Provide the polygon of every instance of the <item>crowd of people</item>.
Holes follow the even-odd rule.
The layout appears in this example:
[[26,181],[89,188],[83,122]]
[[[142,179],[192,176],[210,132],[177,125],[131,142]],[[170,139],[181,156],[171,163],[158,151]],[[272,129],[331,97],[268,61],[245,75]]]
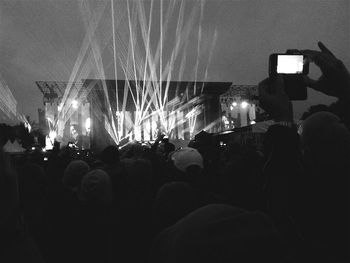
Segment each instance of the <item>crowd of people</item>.
[[259,97],[261,105],[275,119],[275,124],[269,127],[260,148],[253,144],[241,145],[235,142],[222,146],[209,134],[198,136],[186,147],[177,148],[162,135],[149,147],[134,142],[120,149],[116,146],[109,146],[99,155],[84,154],[68,147],[60,149],[56,146],[45,161],[41,152],[12,156],[0,150],[0,218],[1,262],[311,262],[344,262],[349,260],[349,209],[350,141],[350,75],[343,63],[332,54],[323,44],[319,43],[320,51],[306,50],[301,51],[322,70],[322,77],[318,80],[304,79],[308,86],[327,95],[335,96],[339,99],[334,105],[315,108],[304,114],[301,127],[297,128],[293,122],[292,104],[285,92],[283,77],[265,79],[259,85]]

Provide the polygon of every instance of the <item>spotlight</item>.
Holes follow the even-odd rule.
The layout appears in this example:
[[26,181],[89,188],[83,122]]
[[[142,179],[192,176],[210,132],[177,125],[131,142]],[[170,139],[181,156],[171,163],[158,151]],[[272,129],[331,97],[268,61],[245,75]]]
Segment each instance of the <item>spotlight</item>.
[[87,118],[85,122],[85,125],[86,131],[90,131],[91,125],[91,119],[89,118]]
[[54,142],[55,139],[57,135],[57,133],[53,130],[49,132],[49,137],[52,142]]
[[73,100],[72,103],[72,107],[75,109],[79,108],[78,107],[78,101],[77,100]]
[[249,104],[245,101],[244,101],[242,102],[241,103],[241,108],[243,108],[243,109],[247,107],[248,105]]
[[238,106],[237,105],[237,102],[233,102],[232,105],[234,107]]
[[253,120],[253,121],[250,122],[251,125],[252,123],[252,125],[257,123]]
[[50,131],[48,136],[46,136],[45,143],[45,149],[48,150],[52,150],[53,148],[53,147],[57,133],[53,130]]

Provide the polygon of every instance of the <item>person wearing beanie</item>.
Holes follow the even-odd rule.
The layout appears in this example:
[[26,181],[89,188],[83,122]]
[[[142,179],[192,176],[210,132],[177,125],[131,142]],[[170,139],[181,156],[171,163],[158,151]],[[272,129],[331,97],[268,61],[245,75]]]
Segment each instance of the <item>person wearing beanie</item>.
[[331,261],[336,260],[342,260],[346,261],[350,258],[349,253],[349,181],[350,167],[349,163],[350,157],[350,133],[339,117],[329,112],[318,112],[305,119],[302,124],[300,131],[304,162],[308,173],[307,191],[305,191],[305,196],[303,204],[304,208],[300,222],[301,228],[306,240],[310,243],[316,254],[323,259],[327,258]]
[[112,202],[112,187],[109,175],[104,171],[100,169],[96,169],[87,173],[82,179],[80,192],[79,196],[80,200],[93,203],[99,203],[108,204]]
[[[100,169],[94,169],[83,176],[79,193],[78,195],[79,203],[75,210],[71,219],[69,232],[70,240],[65,240],[66,256],[74,262],[108,262],[109,255],[110,257],[112,225],[112,203],[113,199],[112,188],[109,175],[104,171]],[[69,246],[66,245],[67,242]]]
[[89,165],[85,162],[81,160],[73,160],[73,161],[69,163],[64,172],[63,179],[63,185],[67,188],[71,189],[73,193],[78,191],[83,177],[89,170]]
[[102,151],[101,156],[101,161],[105,164],[110,166],[111,164],[112,166],[114,165],[118,163],[119,163],[119,152],[118,147],[110,145],[111,146],[108,146]]
[[301,141],[304,151],[304,155],[310,163],[315,163],[313,169],[319,168],[334,169],[334,165],[337,163],[344,163],[349,160],[350,152],[350,134],[346,127],[337,116],[329,112],[318,112],[304,120],[300,128]]
[[196,197],[195,192],[191,186],[187,183],[183,182],[171,182],[163,185],[159,190],[156,196],[153,209],[153,213],[154,223],[157,231],[161,231],[177,222],[177,221],[196,209],[198,206],[198,202]]

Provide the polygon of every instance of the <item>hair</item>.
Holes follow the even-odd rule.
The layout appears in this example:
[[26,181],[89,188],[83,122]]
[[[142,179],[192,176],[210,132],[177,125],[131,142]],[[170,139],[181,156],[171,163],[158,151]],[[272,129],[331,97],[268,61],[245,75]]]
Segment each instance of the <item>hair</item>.
[[118,147],[114,146],[110,145],[112,146],[108,146],[102,151],[101,156],[101,161],[108,165],[112,165],[119,162],[119,152]]

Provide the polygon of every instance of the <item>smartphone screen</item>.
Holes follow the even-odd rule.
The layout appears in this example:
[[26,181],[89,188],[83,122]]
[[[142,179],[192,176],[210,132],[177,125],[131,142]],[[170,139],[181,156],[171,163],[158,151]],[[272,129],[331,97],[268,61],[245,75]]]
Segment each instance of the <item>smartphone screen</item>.
[[303,55],[278,55],[277,60],[277,73],[280,74],[302,74],[304,69],[304,59]]

